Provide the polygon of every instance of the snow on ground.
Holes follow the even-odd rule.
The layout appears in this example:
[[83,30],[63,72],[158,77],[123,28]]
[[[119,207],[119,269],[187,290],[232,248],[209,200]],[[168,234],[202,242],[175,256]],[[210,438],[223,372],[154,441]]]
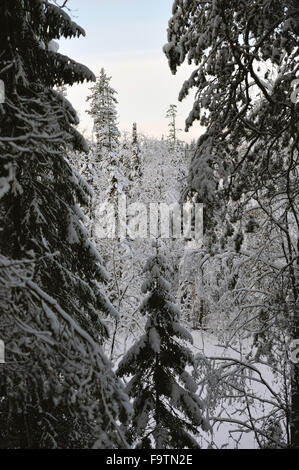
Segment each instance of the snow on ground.
[[[222,422],[214,424],[213,429],[213,434],[200,431],[199,441],[202,448],[206,448],[211,447],[215,448],[240,449],[254,449],[259,448],[255,439],[252,431],[240,433],[235,431],[239,428],[238,424]],[[195,355],[200,353],[208,358],[217,357],[222,357],[240,359],[240,355],[234,348],[225,348],[219,341],[215,335],[207,331],[192,330],[193,345],[188,345]],[[139,333],[135,338],[131,336],[118,337],[117,352],[117,359],[113,365],[115,370],[123,355],[134,343],[139,336]],[[248,416],[238,411],[238,405],[234,399],[229,403],[225,403],[225,415],[223,415],[223,408],[221,416],[234,419],[242,422],[248,420]],[[269,384],[273,390],[279,393],[279,387],[275,380],[270,368],[262,363],[255,366],[261,373],[263,380]],[[250,385],[252,386],[252,393],[266,399],[272,399],[271,395],[265,386],[261,383],[253,380]],[[271,410],[268,405],[263,403],[263,408],[257,408],[252,410],[256,417],[259,417]],[[242,350],[243,360],[249,347],[244,341],[241,348]],[[221,410],[220,404],[214,411],[213,416],[218,416]],[[109,348],[105,351],[109,356]],[[187,371],[191,373],[192,369]]]

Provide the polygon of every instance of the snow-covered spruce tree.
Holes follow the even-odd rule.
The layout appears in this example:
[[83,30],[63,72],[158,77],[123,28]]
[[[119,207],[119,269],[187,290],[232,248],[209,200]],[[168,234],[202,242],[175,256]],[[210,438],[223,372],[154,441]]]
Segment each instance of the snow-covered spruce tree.
[[127,184],[120,156],[120,147],[119,143],[120,133],[117,126],[117,113],[116,104],[117,106],[116,92],[110,85],[111,77],[108,77],[104,69],[102,68],[96,83],[91,89],[91,95],[87,98],[91,103],[89,113],[92,117],[94,121],[94,129],[97,149],[95,158],[98,172],[103,172],[104,187],[104,191],[106,202],[115,204],[118,196],[122,195]]
[[166,278],[168,269],[166,259],[159,253],[156,245],[157,254],[149,258],[145,267],[148,276],[142,287],[142,293],[148,293],[141,306],[142,313],[148,317],[145,329],[145,333],[130,349],[120,363],[117,372],[120,377],[132,377],[126,388],[128,395],[133,398],[134,415],[130,426],[127,432],[128,441],[137,448],[155,448],[159,449],[174,448],[197,448],[196,435],[200,426],[204,430],[209,430],[209,424],[203,416],[204,403],[195,395],[197,387],[185,367],[193,365],[193,355],[189,349],[183,345],[182,341],[192,342],[192,336],[179,323],[179,311],[170,292],[170,285]]
[[104,69],[102,68],[95,84],[91,89],[91,95],[86,99],[91,102],[88,112],[94,120],[94,130],[97,146],[98,159],[101,161],[105,150],[112,151],[117,151],[119,146],[119,140],[120,134],[117,125],[117,112],[116,107],[117,103],[116,92],[110,85],[111,77],[108,77]]
[[133,123],[132,138],[131,151],[132,149],[131,175],[130,173],[130,175],[132,180],[136,179],[141,178],[142,174],[142,170],[141,165],[142,165],[141,158],[141,152],[138,140],[137,125],[136,123]]
[[[239,224],[239,232],[235,235],[236,251],[241,256],[248,211],[255,211],[263,226],[267,226],[272,245],[278,247],[273,262],[269,262],[268,245],[263,237],[258,237],[256,246],[252,248],[249,258],[264,268],[263,276],[272,287],[267,297],[263,299],[263,311],[267,311],[272,320],[264,323],[262,343],[271,344],[273,317],[282,334],[288,331],[289,341],[299,338],[299,272],[298,153],[298,115],[299,111],[298,94],[295,90],[298,74],[299,32],[299,9],[297,0],[249,0],[245,3],[234,0],[213,0],[209,2],[200,2],[185,0],[174,0],[173,15],[169,22],[168,43],[164,48],[173,74],[185,60],[197,67],[182,87],[179,99],[184,99],[192,88],[196,89],[194,106],[186,122],[187,130],[197,119],[207,130],[200,138],[190,167],[189,188],[198,192],[199,201],[205,203],[206,211],[205,229],[209,239],[209,250],[216,253],[224,249],[230,236],[217,237],[217,230],[227,222]],[[289,362],[289,371],[284,377],[290,377],[289,387],[291,399],[286,409],[285,419],[287,423],[286,446],[299,448],[299,366]],[[257,277],[251,285],[245,305],[255,305],[255,290],[259,282]],[[272,347],[264,355],[269,362]],[[277,287],[273,289],[273,268]],[[232,204],[235,210],[230,215],[228,209]],[[252,318],[256,318],[258,313],[253,310]]]
[[112,374],[110,364],[103,353],[101,346],[76,322],[68,312],[62,309],[56,299],[50,296],[33,281],[36,262],[31,259],[13,260],[0,255],[0,304],[1,310],[0,337],[4,340],[6,348],[6,364],[1,365],[0,386],[0,448],[88,448],[93,446],[95,441],[98,448],[126,447],[126,442],[116,423],[117,419],[124,420],[130,411],[127,398]]
[[169,127],[169,131],[167,139],[171,148],[174,149],[176,145],[177,139],[176,117],[177,113],[177,106],[173,104],[172,104],[167,111],[166,116],[170,121],[168,125]]
[[12,2],[4,0],[0,5],[0,73],[6,89],[5,103],[0,105],[0,194],[1,234],[0,241],[1,263],[0,270],[1,290],[0,336],[5,342],[8,363],[0,369],[0,447],[88,447],[98,438],[99,445],[105,447],[123,446],[125,443],[116,423],[122,413],[126,414],[126,397],[99,345],[107,335],[107,329],[101,318],[103,311],[117,313],[102,292],[99,282],[108,276],[101,265],[101,258],[88,238],[83,215],[78,203],[84,205],[88,200],[88,188],[86,183],[68,162],[67,148],[87,149],[84,140],[74,127],[78,123],[76,114],[70,103],[54,87],[95,79],[93,74],[84,66],[57,52],[56,38],[82,36],[85,32],[60,8],[46,0],[16,0]]

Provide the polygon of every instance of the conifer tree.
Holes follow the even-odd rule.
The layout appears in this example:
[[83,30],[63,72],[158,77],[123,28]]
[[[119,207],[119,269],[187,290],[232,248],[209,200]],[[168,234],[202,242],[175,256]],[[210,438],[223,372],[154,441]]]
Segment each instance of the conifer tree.
[[88,150],[85,141],[74,127],[78,122],[74,109],[61,93],[53,88],[96,79],[86,67],[57,52],[54,40],[63,37],[70,38],[84,35],[82,28],[72,21],[63,9],[46,0],[3,0],[0,5],[0,73],[6,88],[5,102],[0,105],[0,199],[1,231],[0,246],[1,257],[0,282],[0,337],[5,341],[8,364],[0,369],[0,447],[88,447],[97,439],[101,447],[111,447],[125,445],[116,421],[127,409],[127,401],[99,344],[108,334],[103,318],[103,310],[116,316],[116,312],[102,291],[100,283],[108,277],[96,248],[88,238],[80,205],[88,203],[89,187],[68,161],[67,154],[68,149]]
[[131,377],[126,389],[129,396],[133,398],[134,416],[127,433],[129,442],[139,448],[198,448],[195,436],[200,426],[205,430],[209,430],[209,424],[203,416],[204,403],[195,395],[197,387],[185,367],[193,365],[193,354],[182,342],[192,342],[192,337],[179,323],[179,311],[170,292],[170,285],[166,278],[168,270],[166,260],[158,251],[158,247],[155,241],[156,254],[148,259],[145,268],[147,278],[142,286],[142,292],[148,294],[141,306],[142,313],[148,317],[145,329],[145,334],[133,345],[119,364],[117,374],[121,377]]
[[172,104],[167,111],[166,116],[170,121],[168,125],[169,126],[169,130],[168,139],[170,146],[174,149],[176,145],[177,139],[176,119],[177,111],[177,106]]
[[118,102],[116,96],[117,92],[110,85],[111,77],[108,77],[104,69],[102,68],[96,83],[91,89],[91,95],[86,99],[91,101],[90,109],[88,112],[94,120],[94,128],[98,150],[97,151],[99,160],[103,159],[103,152],[106,150],[110,152],[118,150],[120,133],[117,127],[117,113],[116,106]]
[[105,192],[107,203],[111,203],[115,204],[118,196],[122,195],[127,184],[120,157],[119,139],[120,135],[117,125],[117,113],[116,106],[118,102],[115,96],[117,92],[110,86],[111,77],[108,77],[104,69],[102,68],[96,83],[91,89],[91,94],[87,99],[91,101],[90,110],[87,112],[93,117],[97,148],[96,155],[96,163],[101,162],[101,168],[97,164],[98,172],[103,171],[105,179]]

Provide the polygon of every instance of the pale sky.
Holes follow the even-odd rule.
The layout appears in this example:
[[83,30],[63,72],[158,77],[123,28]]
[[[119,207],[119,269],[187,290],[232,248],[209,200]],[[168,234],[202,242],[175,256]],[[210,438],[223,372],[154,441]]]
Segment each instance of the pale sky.
[[[168,122],[165,115],[170,104],[177,104],[178,108],[177,127],[183,129],[179,136],[182,140],[188,141],[199,136],[201,132],[200,126],[197,122],[188,133],[184,132],[184,123],[193,105],[193,95],[180,104],[177,98],[182,85],[192,72],[193,67],[183,66],[176,76],[172,75],[162,48],[167,41],[167,24],[171,16],[172,0],[69,0],[68,4],[71,9],[71,17],[86,30],[86,37],[60,41],[60,52],[87,66],[97,75],[103,66],[108,75],[112,76],[111,85],[118,93],[119,128],[121,132],[125,130],[131,132],[133,122],[137,122],[139,131],[148,135],[160,138],[162,134],[168,135]],[[91,134],[92,120],[85,112],[89,104],[86,100],[91,84],[72,86],[68,92],[68,98],[78,112],[80,119],[80,128],[87,135]]]

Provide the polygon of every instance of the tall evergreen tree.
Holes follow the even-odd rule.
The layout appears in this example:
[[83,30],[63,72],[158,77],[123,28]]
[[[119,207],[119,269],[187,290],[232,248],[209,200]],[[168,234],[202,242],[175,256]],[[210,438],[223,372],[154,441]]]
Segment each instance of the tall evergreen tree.
[[1,294],[0,335],[6,343],[7,362],[0,370],[0,445],[6,447],[56,447],[89,446],[97,437],[102,447],[126,445],[116,423],[122,410],[126,415],[127,401],[120,385],[113,375],[110,366],[99,345],[108,334],[103,318],[103,312],[117,314],[102,291],[99,283],[108,277],[102,265],[101,257],[88,238],[80,205],[88,203],[89,187],[67,160],[67,149],[72,148],[87,150],[86,142],[74,127],[78,122],[76,114],[70,103],[54,87],[95,79],[94,75],[85,67],[58,52],[54,41],[62,36],[68,38],[84,35],[84,31],[61,8],[46,0],[3,0],[0,5],[0,73],[6,88],[5,103],[0,105],[0,149],[1,157],[0,178],[1,250],[0,290]]
[[141,310],[143,314],[148,316],[144,334],[130,349],[120,363],[117,373],[120,377],[132,376],[126,388],[127,393],[133,398],[134,413],[132,422],[127,432],[128,440],[138,448],[198,448],[195,437],[200,426],[205,430],[209,430],[209,424],[203,416],[204,403],[195,395],[197,387],[185,367],[193,365],[193,353],[181,342],[192,342],[192,337],[179,323],[179,311],[170,292],[170,285],[166,278],[168,271],[166,259],[158,253],[158,248],[156,243],[156,254],[148,259],[145,268],[147,278],[142,287],[142,292],[148,294],[142,303]]
[[90,109],[88,112],[94,120],[94,129],[98,150],[98,156],[99,160],[102,160],[105,150],[110,152],[114,151],[118,151],[120,134],[117,125],[117,112],[116,107],[117,103],[116,92],[110,85],[111,77],[108,77],[104,69],[102,68],[96,83],[91,89],[91,95],[86,99],[91,101]]
[[174,149],[176,145],[177,139],[176,117],[177,113],[177,106],[173,104],[172,104],[167,111],[166,116],[170,121],[168,125],[169,126],[168,141],[172,149],[173,148]]
[[108,77],[104,69],[102,68],[96,83],[91,89],[91,94],[87,99],[91,101],[90,110],[87,112],[93,117],[97,148],[96,155],[96,163],[101,162],[101,166],[97,165],[98,172],[103,171],[105,179],[105,193],[107,202],[115,204],[118,196],[122,195],[127,184],[120,157],[119,139],[120,135],[117,125],[117,113],[116,104],[117,106],[116,91],[110,85],[111,77]]

